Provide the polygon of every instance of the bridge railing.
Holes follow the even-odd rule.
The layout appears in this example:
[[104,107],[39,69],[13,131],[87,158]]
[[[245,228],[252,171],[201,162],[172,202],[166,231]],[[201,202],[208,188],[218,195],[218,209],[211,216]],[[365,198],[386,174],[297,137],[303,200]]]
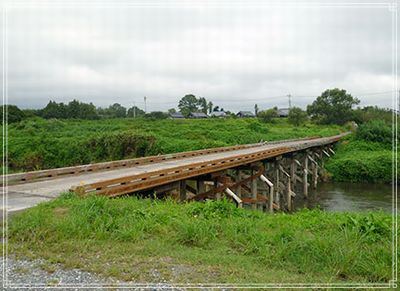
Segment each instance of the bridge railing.
[[226,147],[222,147],[200,150],[153,156],[105,162],[83,165],[59,168],[35,171],[11,174],[2,177],[0,184],[2,186],[6,179],[6,184],[10,185],[28,182],[38,181],[79,174],[102,171],[111,170],[121,168],[154,163],[159,163],[165,161],[198,156],[215,153],[225,152],[261,146],[265,143],[256,143],[254,144],[238,145]]
[[263,160],[285,154],[305,149],[334,143],[344,136],[343,134],[332,137],[326,138],[313,139],[308,142],[304,142],[300,145],[284,146],[285,142],[282,145],[253,152],[210,161],[197,163],[144,173],[111,179],[72,187],[70,190],[82,195],[87,195],[92,194],[108,196],[112,197],[147,189],[181,180],[227,169]]
[[296,139],[291,139],[278,141],[262,142],[258,143],[215,148],[170,154],[137,158],[106,162],[75,166],[51,169],[27,172],[12,174],[1,176],[0,183],[1,186],[5,185],[10,185],[53,179],[61,177],[70,176],[94,172],[104,171],[147,164],[158,163],[166,161],[174,160],[216,153],[226,152],[243,149],[259,147],[268,144],[282,144],[296,141],[313,140],[318,139],[318,137],[312,137]]

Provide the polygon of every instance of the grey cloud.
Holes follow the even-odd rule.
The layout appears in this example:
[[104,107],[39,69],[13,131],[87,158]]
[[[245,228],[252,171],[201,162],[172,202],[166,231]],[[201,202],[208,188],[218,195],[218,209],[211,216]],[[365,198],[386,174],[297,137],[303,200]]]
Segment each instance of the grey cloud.
[[[136,101],[140,106],[144,96],[148,96],[150,110],[165,110],[176,105],[180,97],[187,93],[203,96],[231,110],[251,109],[256,102],[265,107],[286,104],[287,97],[278,97],[291,93],[295,104],[303,107],[326,88],[343,87],[352,93],[392,91],[391,14],[387,9],[377,8],[290,8],[259,6],[183,6],[173,5],[168,7],[72,8],[65,9],[47,8],[39,9],[17,8],[8,13],[8,84],[9,102],[24,107],[39,107],[45,105],[50,98],[63,102],[76,98],[103,106],[117,101],[129,107]],[[391,94],[360,96],[364,104],[391,106]]]

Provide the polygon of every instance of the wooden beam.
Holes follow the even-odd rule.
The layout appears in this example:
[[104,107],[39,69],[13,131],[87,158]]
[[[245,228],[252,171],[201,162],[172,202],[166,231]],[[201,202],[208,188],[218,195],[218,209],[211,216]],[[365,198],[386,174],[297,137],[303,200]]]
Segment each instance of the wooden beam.
[[183,180],[181,181],[180,182],[179,190],[180,194],[180,201],[185,201],[187,199],[186,186],[187,186],[186,184],[186,180]]
[[[252,181],[251,179],[251,190],[252,198],[255,199],[257,198],[257,179],[253,179]],[[252,204],[252,208],[255,209],[257,208],[257,204]],[[254,170],[252,170],[252,177],[254,174]]]
[[261,174],[260,179],[268,185],[269,189],[269,199],[268,197],[269,205],[269,212],[273,213],[273,202],[274,190],[274,186],[272,182],[266,177],[263,174],[262,176]]

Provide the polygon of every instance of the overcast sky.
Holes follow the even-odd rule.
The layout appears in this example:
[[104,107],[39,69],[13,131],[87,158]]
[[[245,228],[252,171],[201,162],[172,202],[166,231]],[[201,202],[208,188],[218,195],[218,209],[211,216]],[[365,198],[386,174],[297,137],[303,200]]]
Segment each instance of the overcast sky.
[[253,110],[255,102],[261,109],[274,106],[287,107],[287,94],[291,93],[293,105],[303,107],[314,100],[324,89],[337,87],[343,88],[361,99],[363,105],[392,106],[393,79],[392,74],[392,14],[387,7],[342,7],[247,5],[189,5],[167,4],[154,6],[116,6],[55,7],[17,7],[7,10],[7,74],[9,103],[25,108],[42,108],[50,99],[66,103],[74,98],[100,106],[105,106],[117,102],[128,107],[134,103],[143,109],[143,96],[148,96],[147,110],[165,110],[177,106],[178,99],[189,93],[203,97],[228,110]]

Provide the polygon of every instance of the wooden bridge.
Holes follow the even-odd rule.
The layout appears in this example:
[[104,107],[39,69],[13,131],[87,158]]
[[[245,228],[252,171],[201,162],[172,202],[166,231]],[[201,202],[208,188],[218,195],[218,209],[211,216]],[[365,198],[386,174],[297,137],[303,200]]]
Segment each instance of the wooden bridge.
[[70,167],[14,174],[4,176],[2,182],[9,197],[13,195],[47,197],[54,197],[63,192],[71,190],[83,196],[93,194],[112,197],[135,193],[150,193],[157,196],[163,196],[169,193],[177,196],[181,201],[190,200],[219,199],[223,194],[236,202],[239,207],[246,206],[271,212],[275,209],[291,210],[293,206],[293,198],[298,191],[307,198],[309,186],[316,187],[323,168],[324,156],[328,157],[334,153],[332,146],[348,133],[344,133],[336,136],[321,138],[310,138],[261,143],[209,149],[167,155],[163,155]]

